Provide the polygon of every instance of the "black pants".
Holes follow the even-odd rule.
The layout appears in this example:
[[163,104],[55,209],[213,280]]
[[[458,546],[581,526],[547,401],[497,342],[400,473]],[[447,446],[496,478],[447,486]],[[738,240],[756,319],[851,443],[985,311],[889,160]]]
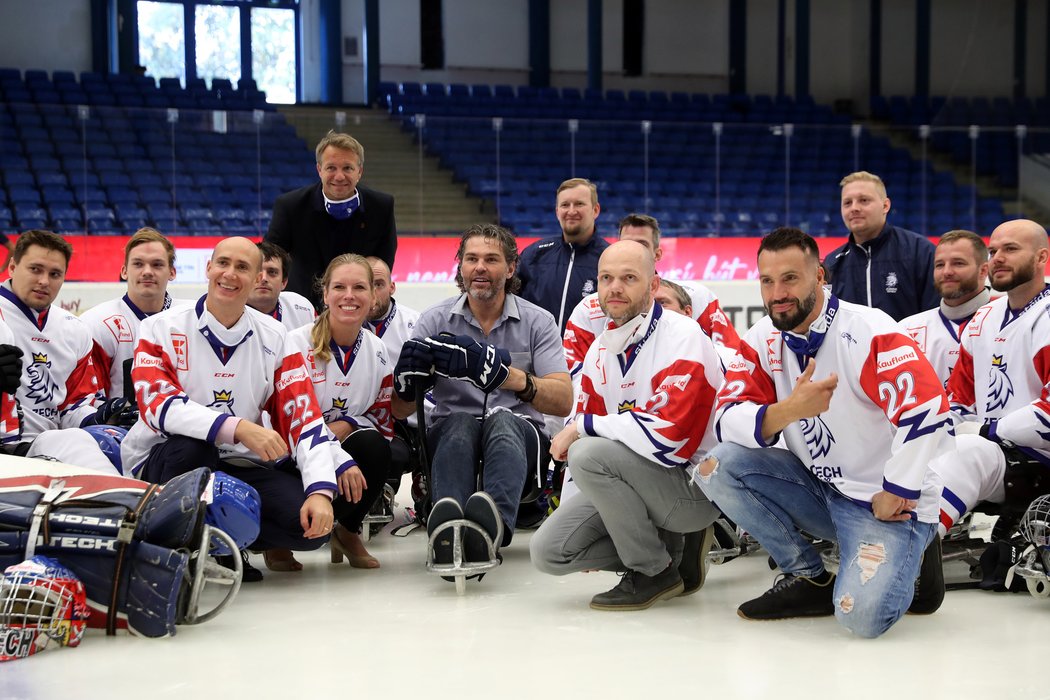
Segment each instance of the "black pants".
[[342,442],[342,446],[354,459],[365,478],[367,485],[360,501],[355,504],[338,496],[333,503],[335,518],[341,525],[352,532],[358,532],[361,528],[363,520],[377,499],[381,496],[385,482],[392,476],[400,477],[399,467],[392,466],[391,445],[378,431],[370,429],[357,429]]
[[164,483],[173,477],[202,466],[208,467],[214,471],[222,471],[245,482],[257,490],[261,501],[261,520],[260,535],[249,547],[257,550],[280,548],[304,551],[317,549],[327,542],[327,538],[306,539],[300,521],[300,510],[305,500],[301,474],[290,460],[286,460],[280,467],[274,468],[236,466],[220,460],[217,447],[205,441],[183,436],[175,436],[153,447],[143,467],[141,478],[154,483]]

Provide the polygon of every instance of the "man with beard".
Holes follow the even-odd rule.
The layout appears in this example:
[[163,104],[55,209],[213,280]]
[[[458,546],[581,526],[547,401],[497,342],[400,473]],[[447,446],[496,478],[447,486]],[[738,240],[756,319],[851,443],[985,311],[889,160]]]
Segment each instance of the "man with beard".
[[1050,465],[1050,291],[1043,277],[1049,255],[1046,229],[1031,220],[1016,220],[1003,223],[993,231],[988,245],[991,288],[1006,294],[981,307],[963,330],[959,358],[947,384],[957,437],[957,449],[933,464],[945,479],[940,518],[944,532],[958,519],[982,500],[1003,505],[992,538],[1007,538],[1030,502],[1050,489],[1047,469]]
[[[620,241],[605,249],[598,266],[598,292],[601,308],[611,324],[589,348],[582,364],[576,416],[552,441],[551,456],[568,462],[580,493],[564,501],[533,537],[530,546],[533,563],[544,572],[557,575],[596,569],[625,572],[617,587],[591,598],[592,609],[614,611],[646,609],[661,600],[695,592],[703,585],[717,510],[686,475],[695,455],[715,446],[711,420],[717,388],[722,382],[721,362],[712,340],[689,317],[667,311],[653,299],[660,285],[652,252],[636,241]],[[691,548],[685,550],[685,533],[701,533]]]
[[[405,342],[395,370],[394,416],[403,419],[413,412],[416,389],[433,387],[433,423],[428,433],[434,506],[427,523],[431,533],[447,521],[465,517],[486,528],[497,546],[510,544],[526,480],[545,464],[548,439],[542,414],[568,415],[572,402],[572,391],[556,324],[548,312],[516,296],[518,255],[513,234],[497,225],[474,225],[462,235],[456,257],[459,262],[456,279],[462,294],[434,305],[422,313],[415,328],[415,337]],[[479,492],[476,471],[480,459],[482,463],[482,484]],[[468,536],[467,557],[473,557],[477,550]]]
[[366,327],[384,342],[389,362],[396,365],[405,341],[414,335],[415,326],[420,313],[395,301],[393,295],[396,291],[396,284],[392,281],[390,267],[382,260],[376,257],[367,257],[373,271],[373,288],[376,298],[376,303],[370,315]]
[[521,281],[520,296],[548,311],[555,317],[559,331],[563,333],[567,322],[575,306],[586,296],[596,291],[596,274],[599,257],[609,243],[596,233],[596,220],[600,212],[596,186],[584,178],[572,178],[561,183],[556,192],[556,215],[562,230],[561,234],[534,242],[522,251],[517,274]]
[[[910,607],[925,548],[935,541],[940,481],[928,465],[941,451],[948,434],[948,401],[933,369],[912,340],[883,312],[843,301],[825,291],[816,242],[797,228],[777,228],[760,242],[758,258],[761,292],[768,315],[749,330],[719,392],[716,431],[722,441],[699,465],[694,476],[706,493],[731,519],[758,539],[785,574],[767,593],[740,606],[737,613],[745,619],[762,620],[835,615],[840,624],[859,636],[870,638],[884,634]],[[838,543],[841,561],[837,576],[825,570],[820,553],[803,533]],[[922,589],[944,598],[939,558],[927,557],[937,565],[927,567],[936,580],[922,582]]]
[[942,236],[935,250],[933,276],[935,289],[942,299],[939,307],[916,314],[901,321],[901,325],[911,336],[933,366],[942,382],[946,383],[959,355],[959,334],[978,309],[990,301],[990,294],[986,287],[988,271],[988,250],[982,238],[971,231],[952,230]]

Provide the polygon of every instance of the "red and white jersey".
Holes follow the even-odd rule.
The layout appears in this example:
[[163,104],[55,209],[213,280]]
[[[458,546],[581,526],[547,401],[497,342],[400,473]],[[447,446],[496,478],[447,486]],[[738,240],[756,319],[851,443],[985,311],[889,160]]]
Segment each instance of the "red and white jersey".
[[942,384],[946,385],[949,376],[959,357],[959,334],[968,319],[964,318],[957,321],[949,319],[941,312],[940,308],[934,308],[906,318],[899,322],[901,326],[915,342],[931,364]]
[[309,370],[315,393],[326,423],[345,421],[355,428],[374,428],[389,440],[394,436],[391,409],[391,396],[393,383],[392,366],[388,361],[383,343],[368,330],[362,329],[355,344],[348,349],[330,342],[331,357],[326,363],[315,360],[310,334],[313,326],[305,326],[288,334],[288,346],[302,355]]
[[927,310],[901,320],[900,324],[924,353],[945,386],[959,356],[960,334],[964,326],[974,315],[978,308],[989,302],[990,296],[988,290],[984,290],[974,298],[952,310],[953,319],[944,313],[944,304],[937,308]]
[[415,335],[414,329],[420,315],[417,311],[398,303],[391,297],[390,307],[384,318],[370,321],[366,325],[383,343],[386,348],[388,360],[392,366],[396,366],[404,342]]
[[46,430],[80,427],[87,418],[94,416],[99,398],[96,371],[91,359],[92,339],[87,326],[77,317],[55,304],[37,313],[21,302],[12,290],[9,281],[0,286],[0,310],[17,344],[24,352],[22,380],[17,395],[23,414],[23,441],[28,441]]
[[693,321],[679,314],[665,311],[655,303],[648,313],[637,317],[620,327],[607,330],[591,345],[582,364],[576,410],[578,430],[583,434],[608,438],[622,443],[643,457],[666,467],[685,467],[701,451],[709,450],[715,443],[711,421],[717,389],[722,380],[721,363],[712,342]]
[[[575,381],[582,361],[594,339],[609,326],[609,322],[601,308],[597,293],[584,297],[571,313],[563,335],[563,346],[569,371]],[[722,359],[728,362],[736,353],[740,340],[735,328],[720,307],[717,297],[705,286],[691,283],[681,285],[691,296],[693,316],[703,331],[714,343]]]
[[[269,414],[273,428],[285,441],[300,472],[306,494],[321,490],[337,491],[336,474],[352,464],[348,457],[341,465],[334,456],[344,452],[332,449],[333,437],[326,427],[302,355],[287,345],[285,329],[273,319],[248,307],[231,329],[223,326],[206,310],[204,296],[194,306],[161,312],[142,322],[132,372],[141,417],[121,444],[122,463],[137,473],[152,447],[171,435],[178,434],[215,443],[225,421],[233,416],[262,425],[264,412]],[[261,461],[242,444],[218,444],[220,458],[241,457]]]
[[305,325],[312,324],[316,318],[316,312],[310,301],[298,293],[283,290],[279,295],[278,301],[273,311],[265,314],[273,318],[283,325],[287,331],[292,331]]
[[[152,314],[142,311],[125,293],[123,297],[100,303],[81,314],[80,318],[88,327],[93,339],[92,359],[98,376],[100,390],[106,398],[124,397],[124,365],[132,359],[141,321]],[[187,305],[192,303],[184,300],[174,300],[166,293],[162,310],[166,310],[174,305]]]
[[961,420],[976,420],[990,424],[989,437],[997,441],[1010,441],[1045,463],[1050,464],[1050,285],[1016,313],[1009,308],[1006,295],[980,308],[964,329],[961,340],[960,357],[947,383],[953,413]]
[[[21,441],[22,426],[19,405],[15,394],[0,393],[0,445],[14,444]],[[3,313],[0,311],[0,344],[15,345],[13,333],[4,321]]]
[[855,502],[870,508],[872,496],[883,490],[918,502],[917,513],[922,522],[938,522],[940,480],[927,464],[950,447],[948,402],[942,385],[929,362],[916,345],[889,316],[881,311],[846,302],[827,294],[821,316],[811,325],[808,339],[776,330],[767,315],[748,331],[742,341],[740,353],[729,366],[719,396],[717,430],[719,439],[750,447],[768,447],[777,442],[779,435],[766,442],[761,435],[766,408],[789,397],[809,358],[815,359],[814,382],[837,374],[838,382],[828,410],[816,417],[791,423],[781,432],[787,447],[818,477]]

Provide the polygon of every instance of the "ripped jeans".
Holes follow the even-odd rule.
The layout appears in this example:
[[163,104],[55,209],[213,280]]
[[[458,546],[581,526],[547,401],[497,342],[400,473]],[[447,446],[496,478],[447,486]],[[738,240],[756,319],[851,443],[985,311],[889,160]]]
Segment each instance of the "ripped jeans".
[[876,519],[869,508],[859,505],[813,475],[793,453],[779,448],[748,448],[724,442],[713,449],[708,457],[718,461],[712,473],[707,458],[699,464],[694,478],[711,500],[729,517],[758,540],[784,572],[808,577],[820,574],[824,568],[820,555],[800,531],[839,544],[840,564],[834,590],[835,616],[840,623],[855,634],[869,639],[883,634],[906,612],[912,600],[923,552],[937,532],[935,523],[912,521],[888,522]]

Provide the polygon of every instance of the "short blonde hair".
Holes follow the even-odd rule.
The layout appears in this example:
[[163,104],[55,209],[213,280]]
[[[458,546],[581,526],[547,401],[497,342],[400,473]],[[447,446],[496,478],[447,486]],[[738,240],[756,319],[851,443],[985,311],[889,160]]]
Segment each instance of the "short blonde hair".
[[874,184],[881,197],[885,199],[887,195],[886,187],[883,181],[878,175],[865,171],[857,171],[845,176],[839,183],[840,188],[844,187],[850,183],[859,181],[864,182],[870,182]]
[[359,161],[359,166],[363,167],[364,161],[364,149],[361,143],[348,134],[336,132],[331,129],[320,141],[315,150],[315,155],[317,164],[322,163],[322,156],[325,149],[330,146],[340,150],[352,151],[357,157]]
[[585,186],[590,190],[592,206],[598,204],[597,188],[595,184],[584,178],[571,178],[561,183],[556,191],[556,201],[558,196],[562,191],[579,186]]

